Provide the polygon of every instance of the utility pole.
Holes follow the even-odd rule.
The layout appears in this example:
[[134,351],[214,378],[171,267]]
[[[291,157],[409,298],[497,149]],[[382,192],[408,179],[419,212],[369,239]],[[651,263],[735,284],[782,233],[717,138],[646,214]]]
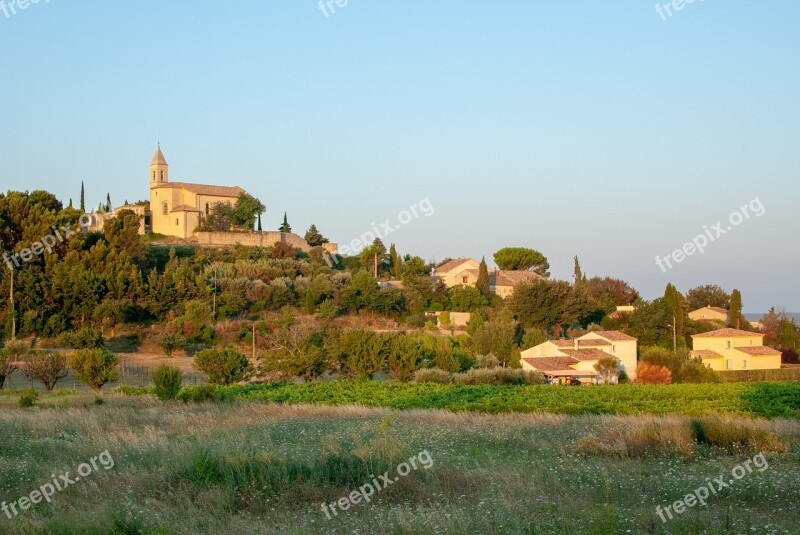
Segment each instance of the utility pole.
[[217,284],[216,265],[213,270],[214,280],[213,303],[212,307],[213,313],[212,311],[213,319],[214,323],[216,323],[216,300]]
[[9,265],[10,275],[10,302],[11,306],[12,326],[12,340],[15,339],[16,327],[15,309],[14,292],[14,270]]
[[673,321],[672,325],[673,329],[673,353],[677,353],[677,317],[674,313],[673,317]]

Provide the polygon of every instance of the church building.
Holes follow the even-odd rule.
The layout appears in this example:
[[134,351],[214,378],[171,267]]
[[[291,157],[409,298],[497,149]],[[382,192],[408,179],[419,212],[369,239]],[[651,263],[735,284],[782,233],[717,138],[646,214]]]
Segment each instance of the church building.
[[246,192],[241,187],[235,187],[208,185],[169,181],[169,166],[159,146],[149,166],[150,174],[150,200],[151,228],[154,233],[186,239],[191,238],[198,227],[203,216],[208,214],[215,203],[224,202],[235,206],[240,194]]

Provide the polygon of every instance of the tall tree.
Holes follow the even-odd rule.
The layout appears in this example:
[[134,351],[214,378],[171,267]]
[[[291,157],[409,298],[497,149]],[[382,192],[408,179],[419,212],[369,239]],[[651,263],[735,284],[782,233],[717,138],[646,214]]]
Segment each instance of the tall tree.
[[669,311],[673,317],[673,333],[674,337],[673,344],[673,350],[685,345],[685,319],[686,309],[684,297],[680,293],[670,282],[665,289],[664,299]]
[[402,258],[399,254],[396,249],[395,244],[391,244],[389,253],[390,261],[390,271],[392,275],[395,279],[401,279],[403,270],[403,262]]
[[83,180],[81,184],[80,203],[80,211],[85,214],[85,189]]
[[263,231],[262,226],[262,222],[261,213],[258,214],[257,224],[257,228],[258,232],[262,232]]
[[723,289],[717,285],[709,284],[696,287],[691,289],[687,292],[686,297],[690,310],[694,310],[708,306],[726,308],[730,307],[731,296]]
[[487,298],[490,298],[490,282],[487,264],[486,265],[485,258],[483,256],[479,266],[478,276],[476,284],[476,288]]
[[111,204],[110,193],[107,193],[107,199],[106,208],[106,212],[110,212],[111,210]]
[[545,277],[549,277],[549,264],[546,257],[538,251],[532,249],[519,247],[509,247],[498,250],[494,255],[495,263],[503,270],[525,271],[527,270],[535,272]]
[[744,319],[742,311],[743,307],[741,292],[737,289],[734,289],[731,294],[730,302],[729,319],[729,324],[737,329],[741,329]]
[[586,277],[581,268],[578,256],[576,255],[574,258],[574,272],[573,276],[575,285],[580,285],[586,282]]
[[364,248],[360,254],[360,260],[361,266],[370,271],[377,280],[378,274],[378,269],[384,255],[378,246],[374,245],[369,246]]
[[329,240],[322,235],[313,223],[305,234],[304,238],[308,245],[312,247],[317,247],[329,242]]
[[285,211],[283,222],[279,228],[279,231],[282,232],[287,233],[291,233],[291,227],[288,222],[287,214]]
[[253,230],[255,224],[257,219],[262,213],[266,211],[266,208],[260,200],[244,192],[241,192],[233,209],[233,219],[236,226],[242,229],[249,230]]

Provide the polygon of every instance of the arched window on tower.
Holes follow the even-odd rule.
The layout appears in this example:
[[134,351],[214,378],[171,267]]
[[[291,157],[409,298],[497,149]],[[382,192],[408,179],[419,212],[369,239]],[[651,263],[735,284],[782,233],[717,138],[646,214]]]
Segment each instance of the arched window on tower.
[[168,204],[166,201],[162,203],[162,214],[164,215],[168,215]]
[[162,169],[160,172],[160,181],[164,181],[164,172]]
[[154,170],[152,173],[153,176],[152,177],[153,180],[155,180],[156,176],[156,174]]

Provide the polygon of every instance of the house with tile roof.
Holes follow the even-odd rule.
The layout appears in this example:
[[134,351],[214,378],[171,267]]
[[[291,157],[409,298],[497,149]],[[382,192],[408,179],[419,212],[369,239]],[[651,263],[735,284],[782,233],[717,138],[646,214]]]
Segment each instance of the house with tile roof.
[[724,323],[728,323],[728,312],[725,308],[719,307],[706,306],[690,312],[688,314],[689,318],[695,321],[719,321]]
[[[460,285],[473,287],[477,284],[480,262],[470,258],[458,258],[447,262],[436,268],[433,274],[434,278],[443,281],[448,288]],[[513,294],[514,287],[523,282],[530,282],[544,278],[537,273],[529,271],[508,271],[496,269],[489,272],[490,291],[504,298]]]
[[781,352],[763,345],[764,334],[729,328],[724,328],[709,332],[692,335],[693,343],[692,356],[701,359],[704,364],[714,371],[779,369],[781,365]]
[[637,358],[637,339],[618,331],[594,331],[572,340],[549,340],[526,350],[521,353],[521,363],[523,369],[540,372],[554,382],[560,383],[569,382],[573,379],[590,383],[599,380],[599,375],[594,367],[600,360],[610,356],[618,360],[620,369],[625,372],[631,379],[635,379]]

